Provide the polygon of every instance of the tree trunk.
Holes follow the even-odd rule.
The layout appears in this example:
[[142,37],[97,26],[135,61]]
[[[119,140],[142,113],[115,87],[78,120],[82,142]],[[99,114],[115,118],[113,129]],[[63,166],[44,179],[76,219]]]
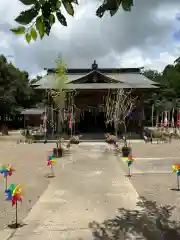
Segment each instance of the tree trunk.
[[124,146],[127,147],[127,132],[126,123],[124,119],[124,134],[125,132],[124,137]]
[[171,125],[171,126],[173,130],[173,132],[175,132],[175,128],[174,117],[174,109],[173,107],[172,112]]
[[151,118],[152,124],[152,129],[154,126],[154,104],[152,104],[152,114]]

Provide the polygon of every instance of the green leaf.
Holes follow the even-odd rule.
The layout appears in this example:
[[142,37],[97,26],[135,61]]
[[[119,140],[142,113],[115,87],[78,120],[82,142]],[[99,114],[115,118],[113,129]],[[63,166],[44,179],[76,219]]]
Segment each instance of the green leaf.
[[64,6],[64,7],[69,15],[74,16],[74,11],[72,3],[68,0],[63,0],[62,2]]
[[100,18],[102,18],[103,17],[106,10],[106,5],[105,7],[102,3],[101,7],[100,5],[96,11],[96,15]]
[[133,0],[122,0],[122,6],[123,10],[127,11],[131,11],[131,9],[133,5]]
[[20,15],[14,20],[20,24],[26,25],[32,22],[33,19],[38,15],[39,11],[40,8],[36,6],[37,7],[34,7],[28,10],[21,12]]
[[32,27],[31,30],[31,36],[34,41],[36,41],[37,37],[37,33],[35,29]]
[[31,39],[31,34],[30,33],[26,33],[26,35],[25,35],[27,43],[30,43]]
[[56,10],[60,10],[59,9],[61,6],[61,2],[59,1],[57,1],[56,6]]
[[23,26],[22,26],[15,28],[11,29],[12,32],[17,35],[25,34],[25,32],[26,28]]
[[39,16],[36,20],[36,27],[39,33],[41,40],[44,36],[45,32],[45,26],[43,21],[42,16]]
[[39,2],[40,4],[44,4],[46,0],[39,0]]
[[67,22],[65,17],[64,16],[61,12],[62,11],[57,11],[56,14],[58,20],[63,26],[67,26]]
[[50,22],[51,27],[55,22],[55,18],[54,14],[50,14],[49,20]]
[[39,1],[35,0],[18,0],[25,5],[30,5],[35,4]]

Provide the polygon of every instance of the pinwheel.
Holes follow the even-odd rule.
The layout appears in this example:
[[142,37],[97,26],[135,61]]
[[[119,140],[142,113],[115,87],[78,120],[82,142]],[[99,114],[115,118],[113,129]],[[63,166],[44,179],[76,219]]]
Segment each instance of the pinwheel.
[[47,163],[47,167],[48,165],[51,169],[51,176],[54,176],[53,167],[54,163],[55,165],[57,161],[56,160],[54,157],[55,156],[48,156]]
[[14,170],[10,164],[7,165],[9,166],[2,166],[0,170],[0,174],[2,174],[4,176],[5,180],[5,187],[7,190],[7,180],[8,176],[11,176]]
[[131,156],[129,156],[123,159],[126,161],[128,168],[128,175],[126,176],[131,177],[131,167],[134,161],[133,157]]
[[180,169],[180,164],[173,164],[172,166],[173,172],[176,172],[177,176],[177,189],[179,192],[180,188],[179,183]]
[[22,202],[22,186],[21,184],[15,185],[17,184],[10,184],[9,188],[5,190],[6,198],[7,201],[11,201],[12,202],[12,206],[14,206],[15,204],[16,208],[16,220],[15,218],[16,222],[15,220],[16,227],[16,229],[18,225],[17,220],[17,204],[18,200],[20,202]]

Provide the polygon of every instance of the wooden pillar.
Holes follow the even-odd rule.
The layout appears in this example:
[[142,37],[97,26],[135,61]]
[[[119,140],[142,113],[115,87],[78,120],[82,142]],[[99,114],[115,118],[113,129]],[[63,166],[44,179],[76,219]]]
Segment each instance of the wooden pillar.
[[144,95],[141,93],[139,101],[139,133],[141,138],[143,138],[144,124],[145,121],[144,116],[144,105],[143,103]]

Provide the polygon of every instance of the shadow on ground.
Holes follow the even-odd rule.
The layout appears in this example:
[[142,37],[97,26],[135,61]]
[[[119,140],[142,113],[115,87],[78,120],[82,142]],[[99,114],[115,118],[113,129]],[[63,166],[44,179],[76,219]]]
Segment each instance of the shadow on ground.
[[[127,210],[122,208],[117,210],[119,210],[118,215],[112,219],[109,219],[101,223],[96,222],[96,221],[89,223],[89,228],[91,229],[94,239],[99,240],[122,240],[135,239],[158,240],[180,240],[180,223],[174,221],[170,221],[170,216],[171,218],[174,207],[169,205],[163,206],[157,206],[156,202],[150,201],[142,197],[141,197],[139,202],[137,204],[140,210]],[[134,238],[131,237],[134,236]]]
[[21,228],[27,225],[28,224],[16,223],[12,223],[8,225],[8,228],[15,229]]

